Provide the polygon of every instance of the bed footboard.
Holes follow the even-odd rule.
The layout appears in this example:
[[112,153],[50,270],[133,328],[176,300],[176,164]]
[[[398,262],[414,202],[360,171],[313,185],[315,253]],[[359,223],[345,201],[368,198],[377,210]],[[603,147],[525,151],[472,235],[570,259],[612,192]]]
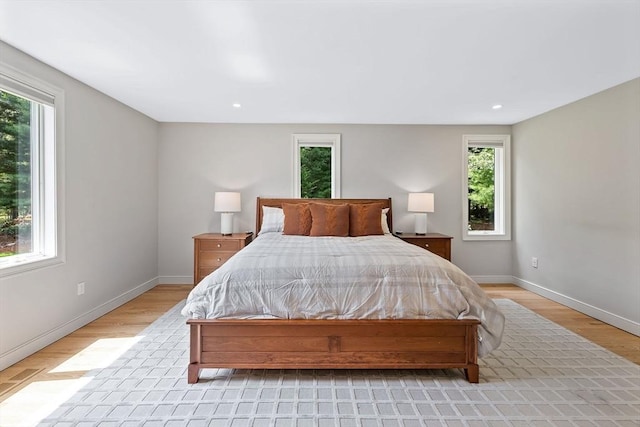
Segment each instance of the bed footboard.
[[477,328],[480,322],[472,319],[454,320],[439,319],[417,320],[294,320],[192,319],[187,322],[190,326],[190,364],[188,368],[188,383],[197,383],[202,368],[273,369],[435,369],[458,368],[464,369],[467,380],[472,383],[479,383],[479,368],[477,362]]

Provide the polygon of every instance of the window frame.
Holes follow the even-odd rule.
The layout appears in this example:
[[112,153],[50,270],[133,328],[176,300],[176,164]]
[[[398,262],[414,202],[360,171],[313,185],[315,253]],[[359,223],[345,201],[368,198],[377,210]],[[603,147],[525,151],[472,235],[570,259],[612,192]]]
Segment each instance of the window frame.
[[[0,61],[0,86],[6,91],[32,101],[32,111],[37,110],[38,119],[37,124],[31,126],[32,190],[32,241],[37,247],[29,253],[0,258],[0,278],[50,266],[65,263],[64,224],[64,102],[65,94],[62,89],[35,77],[22,72],[11,66]],[[33,162],[35,152],[38,161]],[[46,112],[47,107],[52,111]]]
[[[467,241],[482,240],[511,240],[511,156],[510,149],[511,135],[463,135],[462,148],[462,239]],[[468,151],[470,147],[502,149],[500,151],[496,150],[495,165],[494,189],[495,195],[494,214],[495,231],[480,230],[472,231],[468,229],[469,219],[468,196]]]
[[292,134],[293,152],[293,180],[292,197],[297,198],[301,198],[301,187],[300,148],[305,147],[331,147],[331,171],[332,175],[331,192],[331,198],[341,198],[341,176],[340,172],[341,164],[341,134]]

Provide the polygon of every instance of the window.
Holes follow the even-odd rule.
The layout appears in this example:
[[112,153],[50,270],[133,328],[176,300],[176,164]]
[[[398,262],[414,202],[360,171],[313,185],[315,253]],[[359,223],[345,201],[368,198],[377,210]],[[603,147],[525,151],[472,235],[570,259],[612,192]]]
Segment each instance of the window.
[[510,135],[463,135],[463,240],[510,240]]
[[340,134],[293,134],[294,161],[293,168],[293,197],[302,198],[340,198]]
[[58,162],[55,155],[61,155],[62,115],[63,92],[0,63],[0,159],[0,246],[0,277],[62,261],[62,245],[58,238],[62,222],[58,210],[59,195],[57,177]]

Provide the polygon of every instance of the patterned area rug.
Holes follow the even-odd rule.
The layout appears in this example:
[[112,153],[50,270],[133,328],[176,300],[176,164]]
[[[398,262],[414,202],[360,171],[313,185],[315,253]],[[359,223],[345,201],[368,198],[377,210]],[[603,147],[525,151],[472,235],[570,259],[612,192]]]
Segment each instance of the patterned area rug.
[[563,426],[621,426],[636,427],[640,425],[640,367],[612,353],[509,300],[496,300],[507,317],[507,328],[500,348],[481,361],[480,384],[468,384],[461,370],[203,370],[199,384],[187,385],[186,370],[188,362],[188,328],[179,312],[182,302],[146,329],[137,343],[109,367],[89,372],[91,379],[86,386],[41,422],[41,426],[164,426],[225,426],[229,427],[252,426]]

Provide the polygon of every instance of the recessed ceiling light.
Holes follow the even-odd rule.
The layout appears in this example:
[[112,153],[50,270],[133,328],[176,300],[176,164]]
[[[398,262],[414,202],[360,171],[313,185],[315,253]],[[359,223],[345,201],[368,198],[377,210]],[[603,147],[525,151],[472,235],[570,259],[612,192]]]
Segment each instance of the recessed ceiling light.
[[496,104],[492,106],[492,109],[497,110],[501,109],[503,106],[500,104]]
[[235,108],[241,108],[241,104],[239,103],[235,103],[231,105]]

